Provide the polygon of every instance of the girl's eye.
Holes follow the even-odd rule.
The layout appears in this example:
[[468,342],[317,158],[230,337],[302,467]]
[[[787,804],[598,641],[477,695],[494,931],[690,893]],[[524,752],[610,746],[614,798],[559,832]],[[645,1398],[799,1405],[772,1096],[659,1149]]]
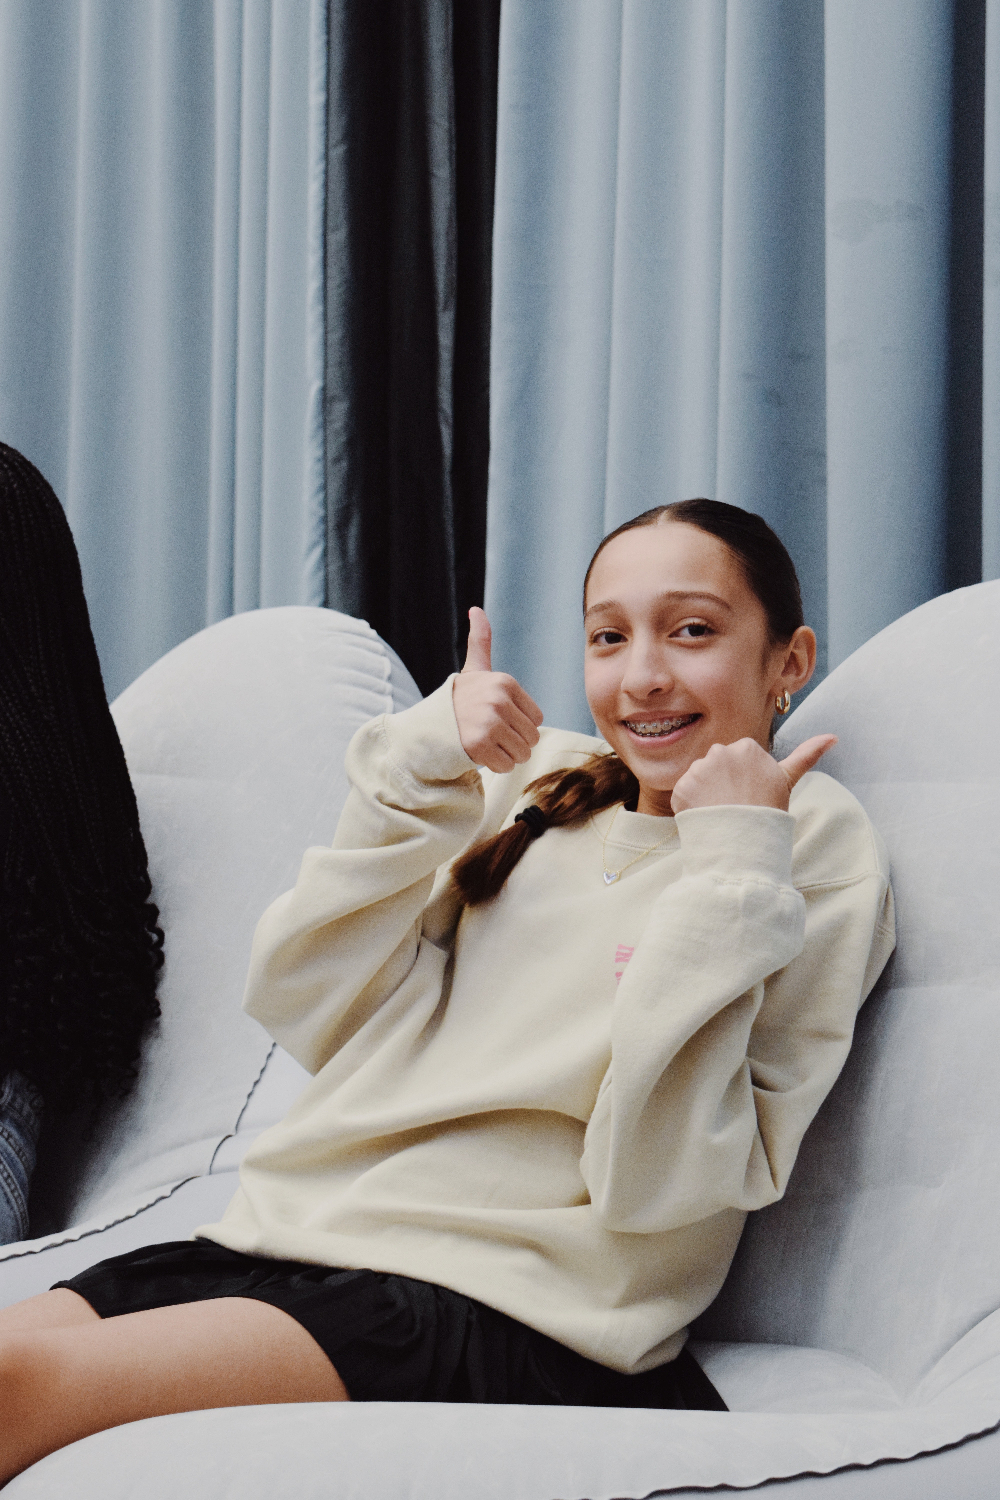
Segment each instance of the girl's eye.
[[623,634],[614,629],[606,628],[596,633],[593,639],[594,644],[599,645],[616,645],[622,642],[625,638]]
[[687,631],[687,638],[692,639],[701,639],[711,634],[711,627],[707,624],[703,622],[688,622],[679,628],[678,634],[682,634]]

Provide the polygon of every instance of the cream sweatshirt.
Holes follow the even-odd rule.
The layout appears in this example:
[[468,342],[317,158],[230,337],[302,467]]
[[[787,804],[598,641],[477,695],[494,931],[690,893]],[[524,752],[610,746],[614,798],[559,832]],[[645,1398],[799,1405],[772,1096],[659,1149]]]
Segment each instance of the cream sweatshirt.
[[677,1356],[688,1324],[719,1292],[748,1212],[781,1198],[804,1133],[845,1062],[857,1013],[895,944],[886,853],[857,800],[827,775],[808,773],[793,791],[790,812],[747,806],[706,807],[663,818],[619,810],[606,842],[606,864],[617,870],[650,849],[611,886],[603,882],[602,843],[614,810],[534,840],[497,899],[468,911],[458,904],[447,866],[470,841],[509,824],[534,776],[579,762],[602,742],[577,734],[545,729],[529,763],[502,777],[479,772],[460,746],[450,682],[415,707],[364,725],[348,749],[351,789],[332,847],[307,850],[296,886],[265,912],[255,936],[244,1008],[315,1076],[287,1117],[256,1140],[243,1162],[240,1188],[221,1222],[197,1233],[241,1252],[335,1266],[367,1267],[434,1282],[479,1299],[618,1371],[639,1372]]

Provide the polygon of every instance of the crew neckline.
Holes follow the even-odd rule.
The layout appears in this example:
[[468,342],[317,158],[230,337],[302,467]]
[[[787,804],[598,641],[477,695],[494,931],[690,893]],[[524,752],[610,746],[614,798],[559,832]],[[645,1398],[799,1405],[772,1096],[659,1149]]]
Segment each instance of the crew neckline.
[[604,840],[607,834],[606,848],[619,847],[627,849],[650,849],[658,845],[666,849],[679,838],[675,817],[632,812],[617,803],[617,816],[613,807],[592,815],[592,824],[599,839]]

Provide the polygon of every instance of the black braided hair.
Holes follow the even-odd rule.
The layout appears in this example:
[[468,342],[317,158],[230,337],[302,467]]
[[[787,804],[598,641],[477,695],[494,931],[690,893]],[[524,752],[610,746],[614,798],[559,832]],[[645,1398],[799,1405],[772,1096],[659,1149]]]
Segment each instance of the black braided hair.
[[40,1090],[48,1107],[63,1111],[100,1105],[125,1094],[136,1078],[143,1034],[159,1012],[156,988],[164,947],[131,780],[107,701],[85,600],[78,556],[66,517],[48,482],[20,453],[0,442],[0,980],[0,1079],[15,1067]]

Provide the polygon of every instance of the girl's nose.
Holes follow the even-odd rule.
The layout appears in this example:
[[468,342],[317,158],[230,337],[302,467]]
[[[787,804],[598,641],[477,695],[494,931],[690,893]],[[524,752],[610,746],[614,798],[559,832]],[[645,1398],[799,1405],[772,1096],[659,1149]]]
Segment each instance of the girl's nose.
[[658,650],[655,643],[634,640],[630,648],[621,686],[623,691],[637,700],[646,699],[653,695],[670,692],[674,684],[670,665],[664,654]]

